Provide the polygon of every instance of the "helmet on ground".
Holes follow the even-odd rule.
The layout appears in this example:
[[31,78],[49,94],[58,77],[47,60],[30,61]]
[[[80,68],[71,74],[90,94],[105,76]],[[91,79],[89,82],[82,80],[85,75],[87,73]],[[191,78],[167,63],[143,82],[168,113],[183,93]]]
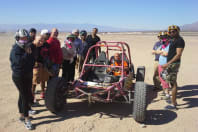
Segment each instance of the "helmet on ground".
[[168,27],[168,32],[172,31],[170,30],[175,30],[179,32],[180,30],[179,26],[173,25],[172,25]]
[[15,38],[18,42],[19,38],[25,37],[29,37],[29,34],[27,30],[25,29],[21,29],[17,30],[17,32],[15,34]]

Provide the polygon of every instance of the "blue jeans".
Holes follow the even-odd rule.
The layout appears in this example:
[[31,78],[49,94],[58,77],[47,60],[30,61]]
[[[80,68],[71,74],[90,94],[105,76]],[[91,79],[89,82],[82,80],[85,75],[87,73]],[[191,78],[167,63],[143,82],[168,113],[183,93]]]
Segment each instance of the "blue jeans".
[[59,75],[59,71],[60,65],[58,64],[53,64],[52,67],[52,71],[53,69],[54,76],[58,76]]

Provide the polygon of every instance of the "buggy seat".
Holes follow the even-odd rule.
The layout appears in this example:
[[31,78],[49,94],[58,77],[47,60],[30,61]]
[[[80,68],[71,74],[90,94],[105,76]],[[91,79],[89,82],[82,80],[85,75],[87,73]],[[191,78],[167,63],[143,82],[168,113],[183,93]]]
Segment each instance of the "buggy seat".
[[[90,74],[88,78],[88,81],[98,82],[100,83],[104,82],[105,75],[107,74],[106,69],[107,71],[107,67],[92,67],[91,73]],[[103,50],[95,61],[95,63],[93,64],[100,65],[108,65],[109,63],[108,59],[106,58],[106,54]]]

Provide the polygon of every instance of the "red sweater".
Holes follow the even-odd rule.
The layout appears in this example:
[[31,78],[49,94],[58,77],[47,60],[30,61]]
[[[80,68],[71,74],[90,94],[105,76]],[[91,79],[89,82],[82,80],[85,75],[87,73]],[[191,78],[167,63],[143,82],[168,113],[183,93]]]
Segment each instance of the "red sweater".
[[50,37],[47,41],[50,46],[49,51],[50,60],[54,63],[57,64],[61,64],[63,60],[62,50],[61,49],[59,40],[55,38]]

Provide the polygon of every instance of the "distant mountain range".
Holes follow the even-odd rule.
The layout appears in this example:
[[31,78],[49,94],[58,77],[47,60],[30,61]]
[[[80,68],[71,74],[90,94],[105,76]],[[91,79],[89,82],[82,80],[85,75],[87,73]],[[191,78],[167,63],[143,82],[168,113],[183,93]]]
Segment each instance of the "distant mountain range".
[[[59,29],[59,31],[66,32],[71,32],[72,30],[77,28],[81,30],[83,29],[88,31],[89,32],[93,29],[91,28],[97,27],[99,30],[99,32],[124,32],[141,31],[148,31],[148,30],[143,30],[139,29],[140,30],[135,29],[119,28],[109,26],[105,26],[90,24],[68,24],[60,23],[58,24],[0,24],[0,32],[14,32],[18,29],[23,28],[28,29],[32,28],[32,27],[37,29],[39,31],[43,29],[49,29],[49,30],[55,27]],[[182,31],[187,31],[191,32],[198,31],[198,22],[197,22],[190,24],[186,24],[180,27]],[[149,31],[151,31],[153,30],[149,30]],[[154,31],[156,31],[155,29]]]
[[65,24],[59,23],[61,24],[0,24],[0,32],[10,32],[18,30],[16,29],[24,28],[26,29],[35,28],[40,31],[40,30],[45,29],[49,29],[49,30],[53,28],[54,28],[54,27],[59,29],[59,31],[70,32],[74,29],[84,30],[91,31],[93,27],[94,29],[95,27],[99,29],[99,32],[116,32],[131,31],[131,29],[118,28],[107,26],[103,26],[91,24]]
[[198,22],[195,22],[191,24],[186,24],[182,26],[181,25],[181,30],[184,31],[189,31],[193,32],[198,31]]

